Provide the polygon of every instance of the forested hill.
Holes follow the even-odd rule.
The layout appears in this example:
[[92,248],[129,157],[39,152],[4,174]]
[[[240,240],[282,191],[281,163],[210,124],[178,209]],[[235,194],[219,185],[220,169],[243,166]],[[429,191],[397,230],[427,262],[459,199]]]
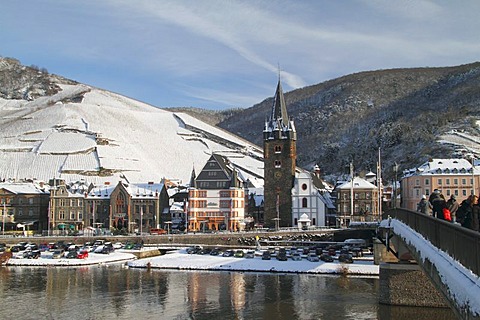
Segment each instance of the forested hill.
[[[415,167],[431,158],[442,158],[462,155],[457,151],[465,146],[480,149],[479,128],[477,123],[480,119],[480,62],[470,64],[452,67],[436,68],[392,69],[357,73],[289,92],[285,94],[289,116],[294,118],[298,135],[297,145],[299,166],[309,169],[316,163],[320,166],[324,174],[337,174],[346,172],[348,163],[352,160],[356,172],[371,170],[375,173],[379,147],[381,151],[382,165],[387,177],[391,175],[393,162],[400,164],[400,170]],[[237,113],[217,125],[262,146],[262,133],[264,122],[272,107],[273,99],[269,98],[260,103]],[[272,95],[276,85],[272,83]],[[447,142],[454,142],[460,144],[456,146]]]

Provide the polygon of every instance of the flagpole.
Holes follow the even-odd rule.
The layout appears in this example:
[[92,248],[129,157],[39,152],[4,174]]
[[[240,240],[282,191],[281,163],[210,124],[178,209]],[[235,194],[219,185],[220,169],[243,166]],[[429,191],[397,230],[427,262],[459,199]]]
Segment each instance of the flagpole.
[[4,199],[3,204],[3,222],[2,235],[5,236],[5,224],[6,208],[6,199]]
[[143,220],[143,202],[141,206],[140,219],[140,236],[142,236]]

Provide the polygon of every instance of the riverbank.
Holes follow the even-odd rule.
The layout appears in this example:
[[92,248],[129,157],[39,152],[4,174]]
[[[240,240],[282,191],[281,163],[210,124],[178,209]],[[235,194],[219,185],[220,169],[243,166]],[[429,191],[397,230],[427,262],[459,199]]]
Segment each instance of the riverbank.
[[341,274],[371,276],[379,276],[379,266],[373,264],[373,259],[357,259],[351,264],[341,263],[336,260],[333,262],[311,262],[305,259],[298,261],[289,260],[285,261],[279,261],[273,258],[270,260],[262,260],[259,251],[254,258],[242,258],[191,254],[187,254],[185,249],[180,249],[158,257],[136,260],[127,262],[127,265],[132,268],[149,268],[160,269],[226,271],[251,272],[293,273],[324,274]]
[[6,263],[7,266],[47,266],[51,267],[53,266],[57,267],[68,266],[80,266],[97,265],[113,263],[125,262],[136,259],[136,257],[133,253],[116,251],[109,254],[93,253],[89,253],[88,257],[84,259],[69,259],[65,258],[57,259],[52,259],[50,255],[46,254],[42,254],[40,258],[36,259],[18,258],[13,258],[9,259]]

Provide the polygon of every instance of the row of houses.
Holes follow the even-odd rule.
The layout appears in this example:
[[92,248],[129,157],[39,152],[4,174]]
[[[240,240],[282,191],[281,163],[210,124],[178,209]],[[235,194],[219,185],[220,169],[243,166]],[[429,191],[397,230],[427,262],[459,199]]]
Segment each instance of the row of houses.
[[[193,170],[190,185],[180,186],[166,180],[159,183],[150,182],[141,184],[122,181],[97,186],[84,181],[68,182],[58,179],[50,180],[48,184],[40,182],[16,183],[0,183],[0,222],[2,232],[16,231],[24,229],[53,234],[79,232],[92,232],[100,230],[121,231],[126,233],[145,232],[159,228],[193,231],[222,230],[239,231],[262,227],[265,223],[264,200],[263,189],[253,187],[225,157],[213,154],[197,176]],[[424,194],[428,197],[433,190],[438,189],[447,197],[454,195],[459,203],[473,193],[477,194],[480,187],[480,170],[465,159],[431,159],[417,168],[403,171],[397,188],[378,186],[375,174],[370,172],[363,177],[355,177],[339,183],[334,188],[321,179],[318,165],[310,172],[296,168],[294,185],[291,191],[292,210],[290,223],[297,228],[328,226],[342,227],[347,226],[353,221],[378,221],[381,211],[394,205],[416,211],[417,204]]]

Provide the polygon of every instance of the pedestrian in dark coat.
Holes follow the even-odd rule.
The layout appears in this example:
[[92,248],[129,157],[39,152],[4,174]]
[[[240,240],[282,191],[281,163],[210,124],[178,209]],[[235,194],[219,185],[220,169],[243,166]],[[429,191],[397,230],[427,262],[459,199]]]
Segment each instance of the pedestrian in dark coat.
[[473,225],[473,207],[476,202],[477,202],[476,197],[477,196],[471,195],[466,199],[462,202],[458,210],[457,211],[457,222],[461,223],[462,226],[466,228],[472,229]]
[[429,201],[432,207],[432,216],[443,220],[444,218],[443,209],[447,207],[446,201],[444,197],[440,192],[440,191],[436,189],[431,195],[429,198]]
[[447,207],[450,211],[451,215],[451,222],[455,222],[456,220],[456,213],[459,207],[459,205],[456,199],[455,195],[451,195],[450,199],[447,202]]
[[427,213],[428,203],[428,202],[425,195],[423,195],[419,203],[418,201],[417,207],[417,211],[425,214]]
[[473,200],[472,213],[472,220],[471,229],[476,231],[480,231],[480,205],[478,202],[478,197],[474,196]]

